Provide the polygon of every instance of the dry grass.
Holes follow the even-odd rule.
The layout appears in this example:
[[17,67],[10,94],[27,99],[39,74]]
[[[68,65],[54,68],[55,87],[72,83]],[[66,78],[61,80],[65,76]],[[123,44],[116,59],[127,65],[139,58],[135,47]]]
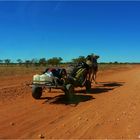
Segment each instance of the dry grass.
[[[32,67],[18,66],[0,66],[0,76],[12,76],[27,75],[34,74],[38,73],[38,74],[44,71],[46,67],[36,67],[30,66]],[[99,71],[110,70],[121,69],[119,70],[124,69],[131,68],[135,65],[125,64],[99,64]],[[66,65],[65,67],[67,67]]]
[[24,66],[0,66],[0,76],[12,76],[25,75],[38,73],[42,72],[45,68],[41,67],[28,67],[28,68]]
[[117,70],[115,69],[119,70],[118,69],[120,70],[125,69],[129,69],[135,66],[131,64],[99,64],[99,71],[110,70]]

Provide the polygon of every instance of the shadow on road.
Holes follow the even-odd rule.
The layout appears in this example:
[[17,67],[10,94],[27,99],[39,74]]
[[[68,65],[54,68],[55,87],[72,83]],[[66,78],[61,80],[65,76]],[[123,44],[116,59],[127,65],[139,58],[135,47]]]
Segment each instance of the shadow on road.
[[[124,82],[100,82],[100,84],[99,82],[95,88],[91,88],[90,92],[87,94],[100,94],[105,93],[118,87],[123,86]],[[83,90],[77,90],[76,93],[84,93],[87,91]]]
[[91,89],[90,92],[86,93],[86,92],[85,88],[84,90],[75,90],[76,95],[74,97],[72,100],[68,100],[65,95],[60,95],[53,97],[43,97],[39,100],[46,100],[42,103],[44,104],[46,103],[53,104],[63,104],[67,105],[74,104],[75,106],[79,104],[80,102],[84,102],[94,99],[96,99],[89,94],[100,94],[104,93],[109,92],[109,91],[121,86],[123,86],[124,82],[101,82],[99,83],[98,83],[96,87]]
[[118,87],[123,86],[125,82],[100,82],[99,85],[101,85],[105,87]]
[[98,94],[105,93],[109,91],[115,89],[113,88],[104,88],[98,87],[100,88],[92,88],[89,93],[90,94]]
[[[101,87],[97,87],[95,88],[91,88],[90,92],[87,93],[90,94],[99,94],[107,92],[114,89],[115,88],[105,88]],[[85,93],[87,91],[85,90],[77,90],[76,93]]]
[[63,104],[67,105],[74,104],[75,107],[77,105],[81,102],[85,102],[90,100],[95,99],[95,98],[89,95],[75,95],[73,99],[69,100],[70,99],[67,99],[65,95],[60,95],[53,97],[48,97],[50,98],[46,97],[47,98],[43,97],[42,99],[48,99],[44,101],[43,104],[45,103],[54,104]]

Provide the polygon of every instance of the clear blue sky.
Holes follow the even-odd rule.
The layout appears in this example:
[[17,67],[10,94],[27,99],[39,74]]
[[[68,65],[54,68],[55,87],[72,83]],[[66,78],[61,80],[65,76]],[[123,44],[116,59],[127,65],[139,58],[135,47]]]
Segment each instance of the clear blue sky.
[[26,59],[39,58],[45,57],[47,59],[55,56],[58,57],[62,57],[64,61],[68,61],[74,58],[82,55],[85,56],[91,53],[94,53],[100,55],[100,62],[108,62],[112,61],[125,62],[140,62],[140,1],[131,2],[131,1],[122,2],[120,1],[116,2],[110,1],[98,1],[100,2],[92,1],[51,1],[53,2],[45,1],[40,2],[38,1],[22,1],[8,2],[0,1],[0,59],[4,59],[9,58],[13,60],[20,58],[24,60]]

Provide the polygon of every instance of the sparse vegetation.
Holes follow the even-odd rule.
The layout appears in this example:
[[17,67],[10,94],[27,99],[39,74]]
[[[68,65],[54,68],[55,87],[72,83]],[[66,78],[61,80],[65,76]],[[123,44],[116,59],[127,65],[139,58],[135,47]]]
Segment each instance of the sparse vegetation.
[[[35,58],[30,60],[24,60],[18,59],[17,58],[16,63],[13,63],[11,59],[3,59],[5,60],[0,59],[0,76],[18,75],[25,74],[30,74],[39,73],[45,70],[47,66],[48,67],[68,67],[68,65],[77,63],[81,61],[85,61],[86,58],[83,56],[78,56],[80,57],[76,58],[73,59],[69,62],[62,63],[63,59],[60,57],[54,57],[47,60],[46,58],[36,59]],[[108,70],[120,68],[121,69],[125,68],[129,68],[132,67],[133,64],[140,64],[138,63],[127,63],[129,62],[122,63],[115,61],[116,62],[111,62],[107,63],[103,62],[99,63],[99,70],[102,71],[108,69]]]
[[61,63],[63,59],[61,57],[57,58],[58,57],[54,57],[52,58],[47,60],[47,64],[50,65],[57,65],[61,64]]
[[44,67],[39,67],[41,68],[35,67],[28,67],[28,68],[25,66],[0,66],[0,76],[11,76],[9,75],[13,76],[24,75],[30,74],[34,74],[39,73],[44,70]]
[[72,59],[73,64],[74,63],[77,63],[83,61],[87,60],[86,59],[85,56],[80,56],[77,58]]

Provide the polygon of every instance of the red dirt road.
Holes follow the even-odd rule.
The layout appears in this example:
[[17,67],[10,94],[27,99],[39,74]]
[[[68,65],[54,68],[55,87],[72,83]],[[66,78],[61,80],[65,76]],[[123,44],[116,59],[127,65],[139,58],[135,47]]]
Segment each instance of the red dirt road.
[[97,85],[93,85],[91,93],[89,94],[84,93],[84,89],[76,89],[77,96],[73,102],[69,103],[65,100],[63,92],[60,90],[54,90],[50,94],[46,90],[42,99],[38,100],[33,99],[31,95],[31,89],[25,85],[32,79],[32,76],[5,77],[1,78],[0,89],[0,139],[8,138],[19,139],[23,138],[34,139],[39,138],[41,133],[45,139],[53,138],[57,139],[59,138],[63,139],[78,138],[76,139],[84,138],[97,138],[106,139],[104,138],[118,139],[116,138],[122,139],[122,138],[126,139],[130,138],[135,139],[140,138],[140,66],[136,66],[128,69],[107,71],[100,72],[97,79],[100,83]]

